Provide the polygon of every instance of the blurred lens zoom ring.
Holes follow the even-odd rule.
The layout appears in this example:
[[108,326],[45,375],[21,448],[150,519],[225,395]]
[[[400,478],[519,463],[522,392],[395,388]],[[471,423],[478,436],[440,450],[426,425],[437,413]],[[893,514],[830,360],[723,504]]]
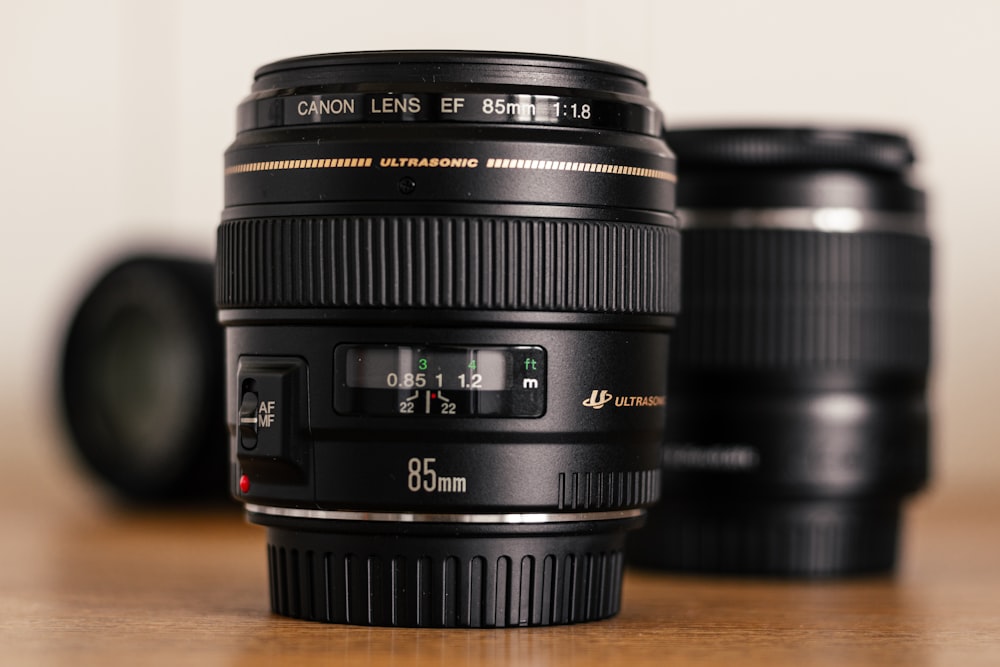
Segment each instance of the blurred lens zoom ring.
[[219,307],[405,307],[655,314],[676,313],[679,308],[680,233],[675,227],[618,222],[500,218],[394,217],[292,217],[243,219],[226,222],[219,228],[217,292]]
[[673,342],[675,353],[671,360],[674,370],[686,368],[710,369],[855,368],[869,364],[883,370],[926,371],[930,354],[930,242],[924,237],[889,234],[850,234],[762,230],[715,230],[684,233],[685,253],[682,281],[684,312]]
[[792,510],[772,511],[760,506],[757,512],[741,513],[711,505],[692,510],[689,502],[684,508],[670,502],[658,510],[657,525],[665,527],[657,544],[659,562],[672,569],[713,572],[790,574],[803,576],[820,577],[849,572],[877,572],[891,568],[898,548],[899,505],[889,502],[873,502],[863,506],[810,506],[804,502],[798,515]]
[[302,619],[363,625],[419,627],[465,627],[474,628],[551,625],[602,619],[616,614],[620,607],[623,554],[619,549],[603,553],[571,553],[490,558],[482,556],[437,558],[396,556],[392,558],[302,550],[269,544],[268,555],[273,612]]

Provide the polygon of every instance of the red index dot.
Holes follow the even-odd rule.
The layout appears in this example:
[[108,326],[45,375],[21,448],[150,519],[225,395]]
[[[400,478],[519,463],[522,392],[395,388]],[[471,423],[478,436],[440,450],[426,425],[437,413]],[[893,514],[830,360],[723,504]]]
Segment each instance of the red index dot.
[[239,488],[241,493],[245,494],[249,492],[250,488],[250,481],[247,475],[243,474],[240,478],[239,483]]

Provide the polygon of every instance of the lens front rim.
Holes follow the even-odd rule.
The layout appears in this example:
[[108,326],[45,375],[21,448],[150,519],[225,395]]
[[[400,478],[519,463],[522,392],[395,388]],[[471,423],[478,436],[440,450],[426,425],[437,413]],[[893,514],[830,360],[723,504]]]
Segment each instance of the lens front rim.
[[[393,76],[412,77],[414,81],[426,82],[429,70],[446,70],[435,72],[435,79],[451,83],[448,66],[477,67],[474,71],[479,77],[470,78],[470,73],[463,70],[463,76],[453,77],[455,81],[479,81],[494,82],[494,78],[509,81],[513,79],[523,83],[525,72],[535,73],[540,70],[567,71],[576,74],[594,73],[631,81],[644,88],[647,78],[639,71],[619,64],[606,61],[566,56],[498,51],[436,50],[386,50],[333,53],[302,56],[279,60],[259,67],[254,74],[255,87],[270,75],[299,72],[308,75],[312,81],[321,78],[314,70],[336,67],[342,72],[350,72],[354,81],[364,83],[384,79],[377,72],[392,72]],[[326,81],[330,77],[326,75],[321,77]]]

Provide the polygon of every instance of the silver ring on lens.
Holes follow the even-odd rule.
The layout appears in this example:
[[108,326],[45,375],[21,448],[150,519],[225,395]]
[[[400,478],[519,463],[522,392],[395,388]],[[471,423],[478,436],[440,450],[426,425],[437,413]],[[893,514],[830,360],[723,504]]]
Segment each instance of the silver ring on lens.
[[290,518],[330,520],[417,523],[502,524],[514,525],[529,524],[561,523],[583,521],[614,520],[635,518],[644,514],[642,509],[600,512],[550,513],[453,514],[345,511],[264,506],[255,504],[246,504],[246,510],[251,513]]
[[682,229],[760,229],[844,233],[886,232],[922,236],[928,236],[925,215],[921,212],[896,212],[842,207],[804,208],[786,208],[690,209],[681,209],[679,213]]

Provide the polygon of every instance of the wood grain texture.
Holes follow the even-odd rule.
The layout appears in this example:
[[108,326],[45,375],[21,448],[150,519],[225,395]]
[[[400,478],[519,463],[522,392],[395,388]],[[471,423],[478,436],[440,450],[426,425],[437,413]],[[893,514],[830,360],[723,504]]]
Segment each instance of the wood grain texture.
[[76,473],[62,467],[17,463],[0,471],[0,665],[67,664],[220,665],[311,664],[380,665],[647,665],[910,665],[1000,665],[1000,490],[933,492],[910,506],[905,527],[904,561],[896,576],[810,583],[730,578],[688,577],[631,571],[626,575],[622,612],[611,620],[574,626],[509,630],[418,630],[335,626],[289,620],[269,614],[263,529],[246,524],[236,507],[145,512],[109,504]]

